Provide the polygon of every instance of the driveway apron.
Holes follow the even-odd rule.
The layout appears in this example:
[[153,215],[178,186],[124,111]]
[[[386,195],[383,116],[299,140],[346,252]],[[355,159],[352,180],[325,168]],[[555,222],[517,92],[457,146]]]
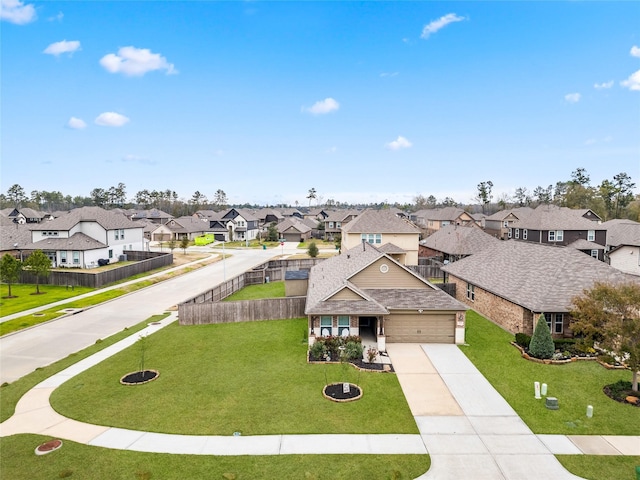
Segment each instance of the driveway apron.
[[[417,424],[426,447],[431,457],[431,468],[420,479],[456,480],[464,478],[495,480],[537,480],[541,478],[552,478],[556,480],[577,480],[581,478],[566,471],[543,441],[533,433],[504,399],[465,356],[456,345],[432,344],[391,344],[386,346],[399,380]],[[583,453],[565,437],[559,437],[566,440],[566,453]]]

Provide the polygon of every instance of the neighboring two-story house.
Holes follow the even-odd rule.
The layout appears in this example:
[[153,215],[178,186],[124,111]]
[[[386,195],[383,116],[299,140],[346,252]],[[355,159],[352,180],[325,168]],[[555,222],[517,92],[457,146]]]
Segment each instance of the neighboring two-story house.
[[220,220],[226,225],[227,235],[226,241],[250,241],[256,239],[260,231],[259,219],[250,210],[243,209],[232,208],[223,213]]
[[606,250],[605,257],[607,262],[613,267],[623,272],[635,275],[640,275],[640,223],[629,220],[617,219],[602,223],[602,227],[607,230]]
[[127,250],[144,250],[144,240],[143,227],[128,219],[124,214],[113,212],[97,207],[83,207],[72,210],[68,213],[57,218],[43,223],[35,224],[31,227],[31,242],[20,249],[22,253],[41,250],[50,258],[54,267],[90,268],[96,266],[99,259],[106,260],[110,263],[119,261],[125,255]]
[[480,229],[472,226],[465,226],[449,225],[440,229],[419,243],[419,256],[422,258],[432,258],[445,263],[450,263],[483,250],[489,246],[500,240],[484,232]]
[[417,226],[425,230],[430,234],[448,225],[464,225],[475,224],[475,221],[471,215],[462,209],[455,207],[444,207],[440,208],[419,210],[411,215],[411,219],[415,222]]
[[513,227],[515,223],[524,218],[534,210],[529,207],[519,207],[517,208],[509,209],[500,211],[488,216],[483,219],[483,226],[485,233],[489,234],[497,238],[504,240],[508,239],[509,229]]
[[420,234],[420,229],[410,222],[399,217],[394,211],[387,209],[381,210],[365,210],[352,220],[342,226],[342,250],[348,250],[364,242],[370,243],[391,256],[400,263],[404,265],[418,265],[418,250]]
[[327,216],[324,220],[324,239],[328,241],[334,241],[336,236],[342,234],[342,227],[360,214],[360,211],[356,210],[336,210],[328,212]]

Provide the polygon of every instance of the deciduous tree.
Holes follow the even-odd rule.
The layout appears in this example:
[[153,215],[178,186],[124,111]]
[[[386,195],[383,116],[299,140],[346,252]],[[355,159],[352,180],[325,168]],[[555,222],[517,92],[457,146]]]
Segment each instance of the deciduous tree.
[[45,277],[49,276],[51,268],[51,260],[40,250],[36,250],[25,260],[24,264],[29,270],[32,273],[36,276],[36,294],[40,294],[39,284],[40,282],[40,277]]
[[636,283],[614,284],[597,283],[590,289],[584,291],[582,295],[575,297],[572,301],[573,308],[571,312],[572,321],[571,326],[574,333],[582,335],[592,340],[628,365],[632,372],[632,390],[638,391],[638,377],[640,369],[640,285]]
[[3,282],[7,284],[8,288],[8,298],[13,298],[11,291],[11,284],[18,281],[20,272],[22,268],[22,265],[20,261],[16,259],[13,255],[6,253],[0,261],[0,277]]

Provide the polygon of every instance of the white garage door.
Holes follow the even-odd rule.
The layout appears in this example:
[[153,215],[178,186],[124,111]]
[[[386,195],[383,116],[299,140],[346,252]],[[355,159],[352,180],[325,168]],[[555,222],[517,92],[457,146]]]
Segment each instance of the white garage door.
[[390,315],[385,322],[385,327],[386,341],[389,343],[455,343],[455,314],[400,314]]

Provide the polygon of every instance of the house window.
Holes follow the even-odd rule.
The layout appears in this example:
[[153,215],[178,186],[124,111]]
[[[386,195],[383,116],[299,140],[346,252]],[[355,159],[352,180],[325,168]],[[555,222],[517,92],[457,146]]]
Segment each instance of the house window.
[[349,333],[349,316],[339,316],[338,319],[338,335],[341,336],[345,335],[345,330],[347,336]]
[[545,313],[545,318],[546,322],[552,333],[559,334],[563,334],[563,328],[564,314],[560,313],[554,313],[556,314],[549,313]]
[[587,237],[587,241],[591,241],[591,242],[595,241],[595,230],[588,230]]
[[506,228],[510,227],[509,226],[509,222],[505,220],[503,223],[503,227]]
[[598,259],[598,250],[596,249],[592,249],[590,253],[590,256],[594,258]]
[[73,260],[73,264],[75,265],[79,265],[80,263],[80,252],[78,251],[73,251],[72,254]]
[[556,230],[556,239],[558,242],[562,242],[563,240],[563,232],[562,230],[558,230],[557,232]]
[[329,222],[329,228],[334,228],[334,222]]
[[368,242],[370,244],[381,244],[381,234],[361,234],[361,239]]
[[510,227],[508,230],[508,237],[509,239],[512,238],[512,230]]
[[123,240],[125,239],[125,231],[126,230],[122,229],[120,231],[120,239]]
[[67,262],[67,252],[65,251],[61,251],[60,254],[60,263],[62,264],[66,264]]
[[450,225],[451,222],[449,221],[442,221],[441,224],[441,226],[446,226]]
[[472,301],[475,301],[475,286],[469,283],[467,283],[467,288],[466,292],[467,294],[467,298]]
[[332,332],[332,317],[330,316],[321,316],[320,319],[320,325],[321,335],[324,336],[330,336]]
[[115,240],[119,240],[119,230],[116,229],[114,234]]
[[528,231],[527,229],[523,229],[522,234],[522,238],[523,240],[527,240],[528,238]]
[[515,230],[515,239],[519,239],[520,237],[520,230],[521,229],[517,228]]
[[108,252],[108,258],[111,259],[113,258],[113,251],[111,248]]

